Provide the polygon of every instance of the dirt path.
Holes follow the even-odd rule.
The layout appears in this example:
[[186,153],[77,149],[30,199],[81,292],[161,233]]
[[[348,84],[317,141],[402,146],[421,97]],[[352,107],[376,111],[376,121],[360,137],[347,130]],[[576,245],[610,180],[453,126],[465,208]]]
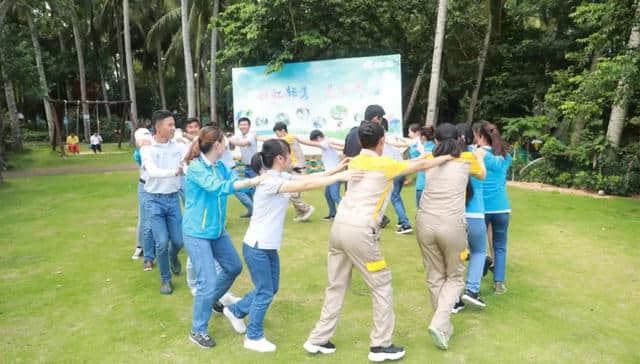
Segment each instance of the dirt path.
[[3,177],[8,179],[13,178],[21,178],[39,176],[61,175],[68,174],[80,174],[99,173],[121,171],[131,171],[139,169],[134,163],[125,163],[123,164],[118,164],[106,166],[70,166],[46,168],[34,168],[25,170],[13,171],[5,171],[2,173]]
[[508,181],[507,184],[508,186],[527,189],[532,190],[552,192],[557,192],[565,194],[588,196],[596,198],[605,199],[610,198],[615,196],[605,195],[600,195],[596,193],[588,191],[576,189],[559,187],[551,185],[540,183],[525,182],[513,181]]

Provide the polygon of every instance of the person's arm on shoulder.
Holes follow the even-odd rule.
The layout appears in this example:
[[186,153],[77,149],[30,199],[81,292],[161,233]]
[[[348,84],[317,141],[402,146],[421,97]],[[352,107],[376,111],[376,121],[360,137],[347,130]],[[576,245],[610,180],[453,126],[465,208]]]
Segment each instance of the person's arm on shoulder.
[[319,177],[330,176],[338,173],[346,168],[351,158],[343,158],[337,166],[332,169],[305,175],[298,174],[292,175],[292,180],[304,180],[311,179]]
[[295,136],[295,138],[299,143],[310,146],[320,148],[322,149],[322,143],[316,141],[312,141],[308,139],[303,138],[298,136]]
[[250,140],[248,138],[246,139],[240,138],[239,136],[235,136],[231,138],[227,138],[229,143],[234,145],[235,146],[242,147],[247,146],[251,144]]
[[163,169],[156,166],[152,158],[151,151],[151,146],[145,146],[140,149],[140,153],[142,164],[142,166],[148,174],[149,177],[156,178],[161,178],[174,177],[179,175],[183,172],[181,166],[176,169]]
[[480,148],[476,148],[473,152],[473,158],[471,159],[470,174],[471,175],[483,181],[486,177],[486,169],[484,161],[487,153],[484,149]]
[[255,137],[257,141],[265,142],[269,140],[276,139],[278,139],[278,137],[274,136],[266,136],[256,135],[256,137]]
[[323,187],[339,182],[356,181],[361,179],[364,175],[364,171],[352,169],[331,175],[326,175],[322,176],[317,174],[306,176],[313,178],[293,179],[282,184],[278,191],[281,193],[290,193],[301,192]]
[[406,175],[425,170],[438,166],[455,158],[450,155],[445,155],[433,158],[424,158],[424,157],[411,160],[408,162],[409,166],[398,174],[402,175]]

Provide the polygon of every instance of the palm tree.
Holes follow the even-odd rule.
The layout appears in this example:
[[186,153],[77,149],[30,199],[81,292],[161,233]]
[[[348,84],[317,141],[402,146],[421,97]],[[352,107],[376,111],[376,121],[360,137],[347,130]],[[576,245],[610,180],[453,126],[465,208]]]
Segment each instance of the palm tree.
[[86,141],[88,144],[91,133],[89,107],[87,102],[86,79],[86,73],[84,59],[84,51],[75,7],[70,9],[70,14],[73,31],[78,64],[78,68],[80,81],[81,101],[84,135],[85,143]]
[[426,121],[426,126],[435,126],[437,122],[437,107],[441,73],[441,64],[443,44],[445,29],[447,10],[447,0],[439,0],[433,55],[428,99],[428,103]]
[[[216,76],[217,42],[217,27],[214,22],[212,29],[211,34],[211,44],[210,48],[211,52],[210,61],[210,116],[211,120],[214,124],[218,124],[217,114],[216,95]],[[215,18],[217,18],[219,10],[219,0],[213,0],[213,17],[215,23]]]
[[[123,0],[123,17],[124,29],[125,47],[126,63],[130,102],[131,100],[130,109],[130,114],[132,130],[135,130],[137,126],[137,107],[135,85],[135,78],[133,66],[133,61],[131,45],[130,18],[129,20],[129,0]],[[133,133],[131,133],[132,142],[133,140]]]
[[185,69],[185,74],[187,90],[187,104],[188,108],[187,117],[196,117],[195,102],[195,89],[193,75],[194,77],[193,66],[193,62],[191,54],[191,50],[189,34],[189,30],[188,13],[189,9],[188,4],[188,0],[181,0],[181,20],[182,38]]

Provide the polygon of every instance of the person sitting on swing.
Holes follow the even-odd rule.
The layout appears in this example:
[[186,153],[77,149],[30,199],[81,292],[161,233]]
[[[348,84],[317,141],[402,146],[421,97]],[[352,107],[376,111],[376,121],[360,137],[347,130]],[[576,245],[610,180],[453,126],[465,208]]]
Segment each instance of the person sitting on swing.
[[90,137],[91,150],[92,149],[95,155],[98,151],[102,153],[101,147],[101,143],[104,141],[97,131]]
[[66,140],[68,151],[73,154],[79,154],[79,139],[77,135],[73,132],[68,135]]

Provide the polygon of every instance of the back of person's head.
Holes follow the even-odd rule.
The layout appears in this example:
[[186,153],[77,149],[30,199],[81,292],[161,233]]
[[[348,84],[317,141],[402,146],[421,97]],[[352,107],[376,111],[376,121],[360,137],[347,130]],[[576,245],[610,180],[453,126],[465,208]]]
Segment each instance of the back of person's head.
[[380,122],[385,132],[388,132],[389,128],[389,124],[387,120],[388,119],[382,118]]
[[482,136],[486,141],[492,148],[492,153],[495,155],[506,156],[508,147],[502,138],[498,129],[496,125],[484,120],[477,122],[473,125],[473,132],[477,134],[478,136]]
[[459,135],[459,139],[462,144],[462,145],[467,146],[473,144],[474,138],[474,136],[472,128],[469,124],[465,123],[461,123],[456,125],[456,129],[457,129]]
[[243,123],[241,122],[245,122],[249,125],[247,126],[251,126],[251,122],[249,118],[247,117],[242,117],[238,119],[238,124]]
[[432,126],[424,126],[426,127],[422,127],[420,131],[422,137],[423,137],[428,141],[433,141],[435,134],[435,128]]
[[370,105],[365,109],[365,113],[364,116],[365,120],[370,121],[376,117],[382,118],[385,114],[385,112],[383,108],[379,105],[373,104],[375,105]]
[[358,135],[362,148],[368,149],[372,149],[376,147],[385,134],[383,127],[379,123],[371,122],[366,122],[360,126],[358,130]]
[[173,117],[173,113],[171,111],[160,109],[162,110],[157,110],[153,112],[151,122],[152,120],[152,125],[155,127],[158,122],[161,122],[166,119],[170,117]]
[[278,139],[271,139],[264,142],[262,146],[262,150],[254,155],[252,158],[250,166],[253,171],[259,174],[264,169],[269,169],[273,168],[275,159],[279,156],[286,158],[290,153],[290,147],[288,143]]
[[432,152],[434,157],[445,155],[451,155],[456,158],[459,157],[462,151],[462,146],[459,140],[459,135],[458,131],[454,125],[449,123],[443,123],[436,128],[435,133],[435,138],[437,143]]
[[409,125],[408,130],[414,133],[416,133],[420,131],[421,127],[421,125],[417,123],[413,123]]
[[199,130],[197,139],[195,139],[185,157],[184,160],[187,164],[202,154],[208,153],[213,147],[216,142],[221,143],[223,142],[223,132],[219,127],[215,126],[206,126]]
[[320,138],[324,138],[324,134],[319,130],[313,130],[310,134],[309,140],[315,141],[319,139]]
[[278,122],[274,125],[273,130],[273,132],[280,131],[284,131],[288,133],[287,126],[284,122]]

